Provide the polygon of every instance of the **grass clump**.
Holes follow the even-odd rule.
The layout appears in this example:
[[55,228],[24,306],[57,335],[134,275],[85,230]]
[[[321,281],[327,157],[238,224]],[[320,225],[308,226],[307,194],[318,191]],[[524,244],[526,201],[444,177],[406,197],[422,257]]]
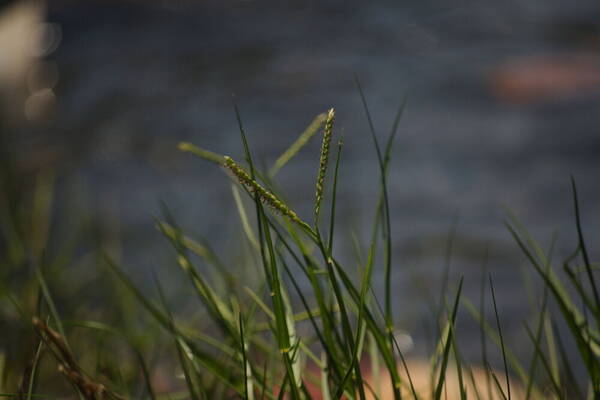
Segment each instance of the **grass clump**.
[[[439,326],[437,342],[424,370],[406,356],[397,340],[392,291],[391,219],[387,186],[387,176],[392,150],[404,104],[400,107],[384,146],[380,146],[364,94],[360,90],[378,160],[379,184],[367,257],[357,257],[358,273],[341,264],[333,247],[336,207],[336,190],[343,144],[338,145],[332,179],[328,230],[323,234],[318,225],[326,199],[326,182],[335,114],[333,109],[316,117],[309,127],[266,172],[256,166],[236,108],[246,165],[188,143],[180,143],[179,148],[220,166],[228,171],[242,224],[246,251],[239,267],[225,264],[206,243],[185,235],[166,207],[156,225],[173,248],[175,262],[190,286],[180,290],[193,293],[201,304],[193,315],[175,306],[157,276],[154,296],[138,286],[113,257],[102,253],[101,262],[110,272],[111,312],[66,307],[54,297],[62,285],[51,273],[38,239],[35,268],[20,270],[23,277],[33,272],[34,283],[23,280],[20,287],[2,284],[1,314],[22,332],[29,331],[32,345],[20,344],[26,362],[10,364],[19,357],[9,354],[3,342],[0,364],[1,396],[12,398],[61,398],[70,391],[71,398],[96,399],[205,399],[228,398],[263,399],[334,399],[557,398],[600,398],[600,309],[594,273],[598,266],[591,262],[583,235],[575,183],[573,188],[578,247],[562,264],[566,282],[555,272],[551,258],[513,216],[506,220],[507,227],[543,284],[542,306],[534,328],[526,327],[532,345],[529,357],[517,356],[505,341],[492,278],[488,276],[495,324],[489,323],[484,310],[484,285],[479,309],[463,295],[463,278],[453,291],[446,279],[438,308],[432,317]],[[314,227],[304,222],[276,189],[275,174],[295,156],[322,125],[324,129],[315,192]],[[483,362],[478,366],[465,360],[459,349],[459,309],[464,308],[480,326]],[[5,268],[17,269],[18,253],[31,238],[18,238],[5,222],[2,239],[7,255],[2,261]],[[501,373],[489,364],[487,340],[497,346],[503,360]],[[372,287],[374,271],[381,267],[384,279],[383,305]],[[247,281],[235,276],[244,267],[257,279]],[[582,362],[585,377],[576,377],[574,362]],[[578,353],[571,355],[563,326]],[[65,378],[62,385],[51,381],[58,371]],[[110,317],[117,309],[121,310],[118,318]],[[246,202],[238,194],[248,194]]]

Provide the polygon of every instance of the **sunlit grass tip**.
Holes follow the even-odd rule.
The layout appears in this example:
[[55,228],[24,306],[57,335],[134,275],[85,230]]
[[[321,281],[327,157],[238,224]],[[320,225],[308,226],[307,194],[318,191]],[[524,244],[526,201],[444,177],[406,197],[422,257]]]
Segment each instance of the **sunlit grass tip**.
[[187,142],[181,142],[178,144],[178,148],[180,151],[189,152],[199,157],[211,162],[219,164],[223,164],[225,160],[224,161],[224,156],[201,148],[191,143]]

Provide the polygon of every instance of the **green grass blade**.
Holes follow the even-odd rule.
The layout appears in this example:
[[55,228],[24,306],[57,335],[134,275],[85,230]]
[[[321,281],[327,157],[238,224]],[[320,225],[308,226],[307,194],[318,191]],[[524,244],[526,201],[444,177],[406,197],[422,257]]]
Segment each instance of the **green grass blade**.
[[[403,353],[396,339],[395,335],[392,335],[392,342],[399,356],[404,370],[407,376],[408,381],[411,392],[415,400],[419,400],[419,396],[417,394],[409,368]],[[385,318],[384,311],[374,292],[372,294],[373,298],[381,315]],[[377,348],[373,345],[374,349],[373,352],[379,356],[377,352]],[[376,383],[378,381],[375,379]],[[376,345],[376,342],[373,343]],[[379,369],[379,366],[376,367]]]
[[233,184],[232,183],[231,188],[235,202],[242,225],[243,230],[249,242],[255,250],[259,250],[259,246],[258,241],[250,225],[247,214],[240,195],[238,186]]
[[[388,330],[393,328],[393,318],[391,304],[391,265],[392,261],[391,246],[391,234],[390,211],[386,178],[387,174],[387,166],[400,118],[403,112],[405,103],[404,100],[396,115],[392,130],[387,143],[385,158],[381,151],[373,122],[363,90],[357,75],[355,73],[355,82],[361,98],[362,103],[367,119],[373,143],[376,151],[380,172],[381,197],[383,198],[383,213],[384,223],[383,230],[384,246],[385,250],[384,255],[384,270],[386,323]],[[376,213],[378,215],[378,206]]]
[[583,302],[596,316],[598,318],[599,309],[596,309],[594,301],[588,294],[580,280],[573,269],[565,262],[563,265],[563,269],[572,284],[575,288],[576,292],[580,295],[580,297]]
[[[579,204],[575,179],[571,177],[572,190],[573,194],[573,198],[575,214],[576,225],[579,242],[579,246],[581,250],[589,281],[593,293],[596,306],[595,309],[598,310],[600,309],[600,299],[594,276],[592,272],[591,264],[586,246],[582,229],[581,221]],[[600,320],[597,320],[597,324],[600,325]]]
[[[478,310],[468,299],[463,297],[462,302],[464,307],[475,321],[482,327],[485,332],[486,336],[490,338],[495,345],[500,349],[501,345],[500,339],[498,334],[490,324],[485,320],[482,317]],[[525,386],[528,384],[529,378],[527,371],[518,358],[509,348],[505,348],[505,352],[509,365],[516,374],[521,382]],[[538,396],[539,392],[535,386],[532,390],[534,399]]]
[[134,350],[140,366],[144,380],[145,385],[148,397],[152,400],[156,400],[156,395],[153,388],[149,369],[140,350],[135,347]]
[[[374,317],[368,308],[364,310],[365,320],[371,333],[373,333],[379,349],[392,380],[392,386],[394,393],[394,398],[397,399],[401,397],[400,393],[401,381],[398,373],[394,356],[389,345],[389,335],[385,329],[383,330],[379,327]],[[333,265],[340,278],[341,281],[356,305],[360,303],[360,294],[344,270],[332,257]]]
[[[40,361],[44,343],[41,339],[39,341],[33,360],[29,374],[29,380],[27,388],[27,400],[31,400],[34,394],[36,388],[38,372],[38,366]],[[0,375],[1,380],[2,375]]]
[[551,323],[551,316],[546,312],[543,319],[544,327],[544,331],[546,342],[546,346],[549,358],[553,379],[561,386],[560,367],[557,352],[555,339],[554,334]]
[[245,337],[244,328],[244,324],[243,319],[241,314],[239,314],[239,320],[240,338],[241,344],[240,348],[242,356],[242,366],[244,373],[244,393],[245,399],[252,400],[254,399],[254,394],[252,374],[252,370],[250,366],[249,362],[247,358],[247,348],[246,350],[247,342]]
[[[292,356],[292,344],[290,338],[290,331],[288,328],[288,320],[282,293],[281,282],[276,260],[276,255],[271,237],[269,225],[261,204],[257,203],[257,207],[258,219],[262,222],[259,226],[259,235],[261,244],[264,242],[262,253],[264,268],[268,276],[269,289],[272,296],[273,309],[276,320],[276,333],[278,345],[286,370],[286,376],[290,381],[291,395],[293,399],[300,399],[300,393],[294,371]],[[260,228],[263,226],[264,230]]]
[[504,390],[502,387],[496,374],[490,365],[487,366],[488,371],[489,375],[490,373],[496,386],[497,391],[498,391],[504,400],[508,400],[508,399]]
[[188,142],[180,142],[178,145],[179,150],[184,152],[188,152],[193,154],[201,158],[219,165],[223,165],[224,161],[224,156],[201,148]]
[[450,316],[448,323],[450,327],[444,341],[444,351],[439,376],[435,390],[434,397],[436,400],[440,400],[442,395],[442,391],[444,386],[447,366],[449,358],[452,340],[453,327],[455,324],[458,310],[458,306],[460,301],[463,283],[463,278],[461,278],[457,291],[454,303]]
[[551,367],[543,350],[540,345],[539,340],[536,340],[529,326],[525,324],[526,331],[530,339],[534,345],[535,352],[539,355],[539,359],[541,360],[544,367],[546,371],[555,392],[558,398],[562,398],[560,384],[555,380],[553,372]]
[[337,190],[338,176],[341,154],[343,146],[343,141],[341,138],[337,146],[337,150],[336,159],[333,178],[332,199],[331,204],[330,219],[329,228],[329,236],[327,249],[329,254],[332,254],[334,234],[337,197]]
[[[541,343],[544,324],[546,316],[548,295],[548,288],[545,286],[543,290],[542,298],[541,311],[540,310],[538,325],[536,329],[536,333],[534,337],[536,345],[540,347],[540,343]],[[539,355],[537,351],[534,348],[534,353],[532,356],[529,369],[529,379],[527,384],[526,391],[525,399],[527,400],[531,397],[532,393],[533,385],[535,380],[537,363]]]
[[[58,331],[61,335],[68,348],[69,345],[62,322],[53,299],[48,288],[46,281],[43,276],[42,270],[39,268],[35,268],[35,273],[43,298],[48,307],[51,317],[55,324]],[[42,259],[46,258],[42,255]]]
[[[189,367],[188,362],[188,357],[186,357],[184,349],[181,342],[175,333],[173,337],[176,347],[180,365],[183,371],[187,387],[192,400],[199,400],[200,398],[196,391],[197,391],[194,381],[199,383],[200,379],[193,379],[198,377],[192,377],[192,372]],[[159,282],[155,274],[154,278],[160,297],[162,303],[169,321],[170,332],[175,332],[175,324],[172,316],[167,304],[163,291]]]
[[[323,326],[323,340],[324,346],[332,360],[337,360],[341,357],[345,357],[347,353],[344,351],[338,353],[337,345],[342,343],[341,339],[337,330],[337,326],[333,320],[334,310],[327,305],[327,301],[319,278],[316,271],[316,261],[314,261],[298,236],[290,229],[291,236],[302,253],[303,261],[295,253],[286,239],[277,228],[270,222],[270,226],[276,234],[285,249],[302,271],[309,281],[313,290],[314,297],[317,303]],[[287,270],[287,272],[302,300],[303,295],[301,291],[293,278],[293,274],[287,268],[287,264],[282,264]],[[335,370],[336,377],[339,377],[339,371]],[[308,307],[306,301],[303,301],[305,308]],[[331,366],[337,366],[333,362]]]
[[569,357],[566,350],[561,337],[560,332],[555,325],[553,321],[551,321],[552,327],[556,334],[557,345],[561,359],[562,369],[566,373],[567,382],[570,382],[570,388],[578,399],[582,400],[586,399],[582,391],[579,386],[576,378],[573,373],[574,370],[569,359]]
[[445,310],[446,294],[448,289],[450,273],[450,269],[452,260],[452,252],[457,232],[459,220],[459,216],[457,212],[454,217],[452,224],[448,233],[448,238],[446,244],[442,277],[441,281],[439,305],[438,306],[437,320],[440,319]]
[[261,392],[260,399],[263,400],[264,400],[266,395],[267,381],[267,361],[265,361],[263,369],[263,375],[262,373],[263,379],[261,382]]
[[508,400],[511,400],[510,377],[509,379],[508,365],[507,361],[505,345],[502,333],[501,325],[499,315],[497,308],[497,304],[495,294],[492,278],[490,273],[489,277],[490,289],[492,296],[492,300],[494,311],[495,318],[497,326],[498,334],[500,341],[501,348],[506,382]]
[[464,381],[463,376],[463,364],[456,340],[456,334],[453,326],[451,323],[450,327],[451,333],[450,339],[451,337],[451,346],[455,361],[458,378],[459,389],[460,393],[461,400],[466,400],[466,390]]
[[508,229],[519,246],[550,290],[559,307],[560,311],[574,338],[580,354],[589,373],[590,377],[598,376],[599,366],[597,357],[600,353],[600,349],[592,341],[596,341],[598,334],[590,329],[585,319],[581,314],[573,303],[568,293],[551,269],[544,269],[531,253],[518,234],[511,225],[507,224]]
[[[281,263],[300,298],[301,301],[309,317],[310,322],[321,345],[329,360],[337,360],[334,350],[335,345],[330,338],[329,341],[322,332],[317,323],[314,315],[309,306],[306,298],[304,294],[285,261],[280,256]],[[342,378],[337,363],[333,363],[331,367],[337,379]],[[324,321],[323,323],[324,327],[326,325]],[[328,313],[325,314],[329,317]]]
[[[485,306],[486,280],[487,274],[489,255],[489,245],[486,245],[483,265],[480,285],[479,304],[479,316],[482,321],[486,321]],[[484,323],[478,323],[480,337],[481,349],[482,363],[483,367],[488,365],[486,336]],[[486,389],[488,398],[492,399],[491,383],[490,378],[490,374],[486,372]]]
[[238,105],[234,101],[234,110],[236,117],[237,122],[243,144],[244,152],[246,161],[250,169],[250,174],[252,179],[255,179],[255,170],[246,134],[242,121]]

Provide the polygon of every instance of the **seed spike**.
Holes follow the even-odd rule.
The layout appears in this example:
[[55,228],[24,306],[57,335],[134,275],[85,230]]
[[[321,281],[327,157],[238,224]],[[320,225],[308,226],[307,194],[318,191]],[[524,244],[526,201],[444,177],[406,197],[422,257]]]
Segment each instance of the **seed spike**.
[[224,156],[224,161],[223,166],[229,169],[240,182],[252,192],[257,194],[261,201],[276,211],[287,217],[294,222],[305,228],[311,229],[305,222],[300,219],[296,213],[292,210],[283,202],[272,193],[266,189],[255,180],[237,163],[230,156]]
[[314,213],[315,213],[315,226],[317,225],[320,211],[320,207],[322,200],[324,188],[324,182],[326,174],[329,156],[330,146],[332,135],[335,118],[335,111],[332,107],[328,112],[324,128],[319,167],[316,185],[316,193]]

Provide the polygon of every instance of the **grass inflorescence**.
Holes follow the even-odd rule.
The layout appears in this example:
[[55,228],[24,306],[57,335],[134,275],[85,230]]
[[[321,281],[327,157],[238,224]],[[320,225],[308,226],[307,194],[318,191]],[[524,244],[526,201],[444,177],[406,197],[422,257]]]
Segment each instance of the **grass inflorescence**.
[[319,166],[316,184],[316,190],[314,211],[315,217],[315,226],[317,225],[320,212],[320,208],[323,196],[325,178],[329,159],[330,145],[332,139],[335,116],[335,111],[333,108],[328,111],[324,128],[319,162]]
[[310,230],[310,227],[298,217],[298,215],[272,193],[262,186],[254,179],[237,163],[230,156],[224,156],[224,161],[223,165],[228,168],[239,181],[243,185],[253,193],[264,203],[274,210],[289,218],[292,221]]

